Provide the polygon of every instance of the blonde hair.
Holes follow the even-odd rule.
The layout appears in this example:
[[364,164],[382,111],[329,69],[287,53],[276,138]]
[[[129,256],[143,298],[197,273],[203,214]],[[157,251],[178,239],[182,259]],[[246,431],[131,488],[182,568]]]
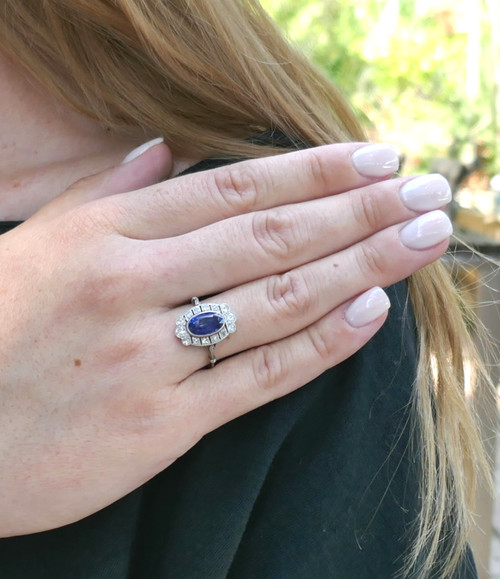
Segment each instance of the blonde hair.
[[[113,130],[140,139],[162,135],[176,155],[191,157],[256,157],[283,151],[250,143],[247,138],[270,128],[312,145],[363,139],[363,132],[353,114],[331,83],[285,41],[257,0],[39,0],[3,0],[0,47],[19,62],[50,91],[67,105]],[[464,319],[464,306],[442,264],[434,264],[413,275],[408,283],[419,330],[419,359],[413,405],[421,467],[421,512],[413,548],[404,564],[404,575],[426,577],[439,566],[439,577],[450,577],[462,557],[471,525],[471,514],[478,471],[489,476],[489,468],[465,394],[464,359],[480,362]]]

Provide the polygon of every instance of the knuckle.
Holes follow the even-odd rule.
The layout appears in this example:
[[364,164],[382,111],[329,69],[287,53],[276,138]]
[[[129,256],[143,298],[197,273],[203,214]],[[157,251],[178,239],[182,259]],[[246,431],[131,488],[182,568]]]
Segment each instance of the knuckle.
[[331,360],[334,353],[339,345],[335,343],[335,333],[330,330],[328,331],[321,325],[308,329],[308,336],[316,354],[323,360]]
[[310,174],[315,184],[324,190],[328,190],[331,185],[329,175],[331,175],[331,165],[327,163],[325,157],[319,149],[310,149],[306,158],[307,170]]
[[117,425],[120,433],[126,435],[132,434],[142,437],[152,433],[157,430],[161,423],[165,418],[165,402],[160,396],[156,395],[154,390],[149,388],[146,388],[133,392],[128,391],[126,399],[122,394],[117,396],[114,392],[114,404],[108,405],[108,419],[110,423]]
[[102,259],[97,263],[87,267],[85,277],[79,281],[79,286],[74,300],[84,305],[90,305],[93,310],[105,310],[112,316],[118,310],[128,309],[131,295],[137,295],[141,289],[136,286],[142,282],[139,277],[131,272],[130,264],[126,265],[120,264],[111,258]]
[[128,335],[122,333],[119,338],[112,343],[102,347],[97,355],[97,359],[107,368],[114,368],[118,371],[131,361],[139,359],[146,349],[146,342],[142,336],[132,333]]
[[137,397],[134,401],[133,407],[130,407],[130,413],[129,428],[132,427],[135,432],[141,435],[145,435],[153,432],[157,432],[158,428],[162,426],[170,408],[170,397],[166,398],[165,395],[160,396],[159,394],[150,391],[149,393]]
[[271,277],[268,281],[268,299],[271,309],[276,317],[287,316],[291,316],[303,317],[308,313],[312,305],[312,296],[303,273],[299,270],[293,270],[284,274]]
[[[235,164],[235,165],[214,171],[213,176],[216,194],[222,199],[224,206],[228,208],[230,214],[241,214],[250,212],[256,207],[258,200],[258,195],[259,187],[256,176],[253,171],[247,164]],[[259,186],[262,187],[263,180]]]
[[279,347],[267,345],[261,347],[256,350],[256,355],[254,359],[253,371],[256,385],[259,390],[267,391],[276,389],[286,380],[287,366],[284,359],[284,355]]
[[358,194],[353,201],[353,212],[356,223],[361,226],[363,230],[367,230],[371,232],[377,231],[380,226],[382,215],[382,210],[376,194],[372,191],[368,191],[364,190]]
[[369,243],[360,244],[357,254],[357,260],[359,269],[364,276],[368,276],[371,278],[379,278],[387,272],[388,261],[386,255],[386,253],[374,245]]
[[84,307],[91,305],[93,310],[101,310],[104,304],[106,310],[111,313],[110,307],[116,299],[116,283],[113,277],[108,276],[97,270],[88,273],[75,298],[75,303]]
[[262,212],[258,212],[253,215],[252,220],[252,229],[254,238],[265,254],[280,258],[287,257],[298,245],[298,228],[289,210],[283,208]]
[[168,244],[155,245],[146,251],[142,251],[137,258],[137,265],[134,270],[144,283],[150,285],[152,279],[159,279],[164,283],[177,286],[182,283],[186,275],[186,271],[197,266],[193,261],[192,252],[186,255],[184,242],[174,237]]

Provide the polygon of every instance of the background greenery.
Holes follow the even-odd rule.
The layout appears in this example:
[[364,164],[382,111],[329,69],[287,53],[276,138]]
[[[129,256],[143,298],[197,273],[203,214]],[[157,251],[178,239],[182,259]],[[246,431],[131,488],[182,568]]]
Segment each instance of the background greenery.
[[372,138],[396,143],[408,158],[407,170],[425,169],[434,157],[451,156],[470,163],[474,145],[479,142],[485,145],[486,169],[489,174],[500,171],[500,144],[498,120],[500,104],[500,0],[262,0],[262,4],[285,30],[289,37],[318,63],[343,92],[368,127]]

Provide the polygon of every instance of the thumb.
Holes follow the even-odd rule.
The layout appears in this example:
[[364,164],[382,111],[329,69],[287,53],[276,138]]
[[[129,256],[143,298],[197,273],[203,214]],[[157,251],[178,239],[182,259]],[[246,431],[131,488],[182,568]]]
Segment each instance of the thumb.
[[51,219],[79,205],[104,197],[136,190],[155,184],[167,178],[172,169],[173,163],[171,150],[164,144],[162,137],[148,142],[135,149],[117,166],[79,180],[45,206],[40,209],[29,221],[40,221]]

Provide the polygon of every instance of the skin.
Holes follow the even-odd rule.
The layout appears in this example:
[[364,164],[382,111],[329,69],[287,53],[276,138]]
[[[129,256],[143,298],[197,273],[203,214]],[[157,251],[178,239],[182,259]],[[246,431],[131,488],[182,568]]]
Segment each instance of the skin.
[[[22,225],[1,237],[0,324],[0,537],[44,531],[79,520],[127,494],[170,465],[210,431],[240,415],[296,389],[359,350],[384,323],[385,314],[358,329],[348,324],[344,315],[355,297],[373,287],[393,284],[440,257],[447,248],[447,240],[426,250],[409,250],[398,237],[403,226],[418,215],[403,205],[398,191],[406,179],[364,178],[354,168],[351,156],[362,144],[332,145],[273,158],[250,161],[212,171],[160,181],[183,167],[164,144],[156,146],[127,165],[117,165],[134,143],[124,143],[108,136],[97,126],[54,103],[3,60],[0,106],[2,116],[0,178],[1,218],[30,218]],[[217,346],[218,365],[208,370],[206,348],[185,348],[174,335],[176,320],[188,307],[193,291],[219,303],[228,302],[238,314],[238,332]]]

